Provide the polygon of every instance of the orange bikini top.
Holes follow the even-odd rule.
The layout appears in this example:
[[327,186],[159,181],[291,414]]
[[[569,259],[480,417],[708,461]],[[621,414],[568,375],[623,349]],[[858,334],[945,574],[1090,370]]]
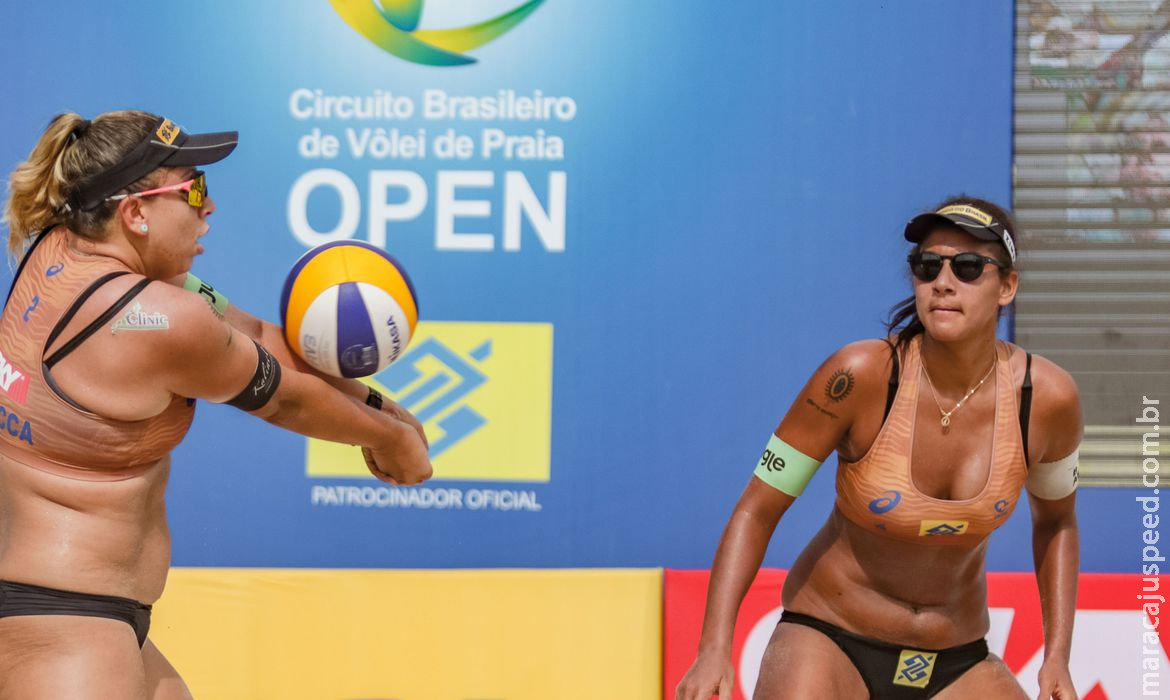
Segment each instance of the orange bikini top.
[[[139,421],[121,421],[96,415],[62,391],[52,379],[52,366],[94,333],[109,327],[116,317],[151,280],[134,274],[119,261],[105,257],[80,256],[69,249],[65,232],[45,231],[39,236],[19,267],[0,320],[0,454],[37,468],[82,479],[102,480],[128,478],[161,459],[181,441],[193,420],[194,402],[178,396],[158,415]],[[77,335],[61,344],[55,341],[85,301],[102,285],[126,274],[139,280],[114,304]]]
[[894,373],[891,378],[891,402],[887,401],[887,416],[878,435],[866,455],[856,462],[839,461],[837,476],[837,507],[853,524],[881,535],[905,541],[944,544],[967,544],[986,537],[1009,517],[1017,503],[1027,474],[1026,451],[1027,425],[1031,394],[1029,354],[1021,404],[1017,411],[1007,345],[997,341],[995,377],[996,405],[991,461],[987,482],[979,495],[963,500],[947,500],[930,497],[920,492],[913,483],[910,465],[922,372],[920,351],[921,335],[909,342],[901,362],[903,377],[898,381],[898,356],[894,357]]

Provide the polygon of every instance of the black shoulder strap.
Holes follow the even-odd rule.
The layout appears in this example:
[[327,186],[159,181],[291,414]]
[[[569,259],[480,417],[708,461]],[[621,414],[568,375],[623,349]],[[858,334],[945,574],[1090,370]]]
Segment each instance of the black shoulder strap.
[[900,370],[899,363],[899,358],[896,345],[891,344],[892,368],[888,384],[887,397],[883,417],[883,425],[891,410],[896,396],[899,381],[899,374]]
[[56,225],[55,224],[46,228],[40,232],[22,258],[15,273],[6,298],[4,306],[6,308],[8,300],[11,296],[15,288],[16,283],[36,247]]
[[1026,368],[1021,391],[1021,400],[1019,413],[1021,434],[1022,438],[1025,460],[1027,462],[1028,448],[1028,431],[1032,393],[1032,385],[1030,371],[1032,361],[1032,357],[1031,353],[1026,353]]
[[[75,336],[64,344],[44,361],[45,367],[50,368],[79,346],[86,339],[108,322],[141,291],[153,281],[148,278],[144,278],[135,284],[128,290],[105,311]],[[130,273],[123,271],[118,271],[101,277],[81,294],[54,328],[45,347],[50,346],[84,302],[90,296],[101,286],[112,279]]]

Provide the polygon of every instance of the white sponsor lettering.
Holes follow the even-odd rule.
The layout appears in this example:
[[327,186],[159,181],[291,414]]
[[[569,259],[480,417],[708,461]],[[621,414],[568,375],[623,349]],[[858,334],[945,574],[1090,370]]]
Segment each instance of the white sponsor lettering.
[[30,380],[28,376],[7,360],[8,359],[0,352],[0,389],[15,402],[22,405],[26,403]]
[[9,363],[2,353],[0,353],[0,387],[7,393],[12,387],[13,383],[21,379],[24,375],[16,367]]
[[535,491],[521,491],[505,489],[474,489],[411,487],[326,485],[318,484],[310,488],[310,505],[373,508],[404,508],[446,510],[484,510],[540,512],[542,508]]
[[134,331],[147,330],[162,330],[169,329],[169,318],[166,314],[159,312],[149,312],[143,311],[140,302],[135,302],[132,308],[128,311],[112,325],[111,331],[128,330]]
[[[548,172],[543,202],[527,175],[519,171],[505,171],[501,183],[491,170],[439,170],[432,188],[414,171],[392,170],[370,170],[368,178],[368,222],[367,239],[374,246],[385,247],[390,229],[423,216],[427,212],[433,213],[434,249],[442,251],[486,252],[500,249],[511,252],[521,250],[521,230],[528,227],[547,253],[560,253],[566,250],[566,226],[567,176],[564,171]],[[286,211],[289,228],[293,236],[307,247],[353,238],[357,235],[364,202],[357,184],[344,173],[336,169],[318,168],[298,176],[290,190]],[[332,191],[319,196],[335,198],[340,210],[331,228],[324,228],[329,222],[310,223],[308,209],[310,196],[319,189]],[[493,213],[492,201],[502,196],[502,212]],[[474,227],[475,231],[457,230]]]

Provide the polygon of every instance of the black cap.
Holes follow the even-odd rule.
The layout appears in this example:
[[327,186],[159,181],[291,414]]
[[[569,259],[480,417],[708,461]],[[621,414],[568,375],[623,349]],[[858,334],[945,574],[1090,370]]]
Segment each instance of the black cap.
[[1016,260],[1016,248],[1010,231],[991,214],[971,204],[953,204],[932,212],[920,214],[909,221],[904,234],[906,240],[916,243],[921,243],[929,233],[940,226],[957,228],[983,240],[1000,242],[1005,247],[1013,264]]
[[79,183],[69,198],[69,207],[87,212],[97,208],[104,200],[160,167],[179,167],[205,165],[217,162],[228,156],[238,144],[238,131],[201,134],[189,134],[168,119],[160,117],[147,136],[118,162],[106,170]]

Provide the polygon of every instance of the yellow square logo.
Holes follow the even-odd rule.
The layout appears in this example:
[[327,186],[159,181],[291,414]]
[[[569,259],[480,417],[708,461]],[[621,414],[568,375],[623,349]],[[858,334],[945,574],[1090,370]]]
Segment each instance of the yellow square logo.
[[[406,354],[377,376],[364,380],[417,416],[426,429],[435,479],[535,482],[548,482],[550,473],[553,330],[552,324],[448,322],[420,322]],[[307,474],[311,477],[371,477],[357,448],[309,438],[307,452]]]
[[164,119],[163,123],[156,129],[156,134],[160,140],[167,145],[171,145],[177,137],[180,131],[180,127],[168,119]]
[[903,649],[900,654],[894,678],[892,684],[917,688],[925,688],[929,683],[938,654],[929,652],[907,649]]
[[967,530],[969,525],[969,521],[921,520],[919,536],[951,536],[964,534]]

